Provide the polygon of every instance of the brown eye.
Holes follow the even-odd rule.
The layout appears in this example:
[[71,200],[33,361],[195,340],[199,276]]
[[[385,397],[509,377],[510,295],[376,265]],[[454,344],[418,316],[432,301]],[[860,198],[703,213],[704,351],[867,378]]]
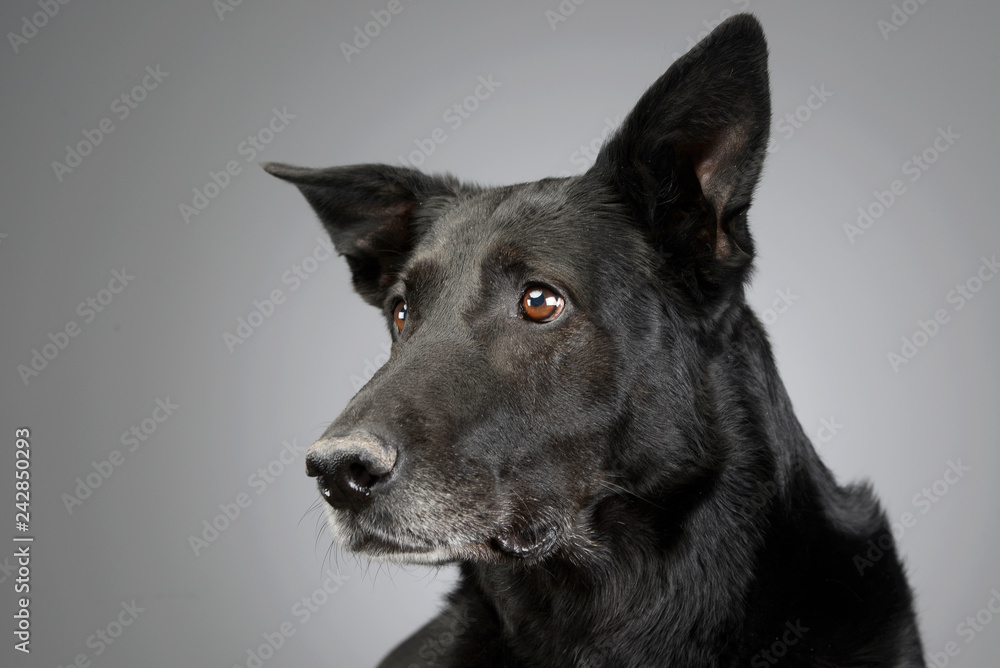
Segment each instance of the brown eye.
[[396,306],[394,310],[393,321],[399,332],[402,332],[404,328],[407,309],[406,302],[401,300]]
[[535,286],[527,289],[521,300],[521,310],[525,318],[537,322],[542,323],[551,321],[558,317],[562,311],[564,306],[563,298],[550,289],[542,286]]

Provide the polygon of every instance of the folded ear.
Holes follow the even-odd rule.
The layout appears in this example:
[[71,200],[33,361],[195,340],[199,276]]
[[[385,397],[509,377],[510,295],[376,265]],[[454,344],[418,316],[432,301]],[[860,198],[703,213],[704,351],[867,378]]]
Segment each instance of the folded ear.
[[381,307],[387,290],[392,284],[421,234],[422,224],[430,219],[457,194],[461,187],[457,180],[449,176],[430,176],[412,169],[378,164],[368,164],[316,169],[306,168],[277,163],[265,163],[261,166],[269,173],[296,185],[314,209],[330,236],[338,253],[344,256],[349,264],[355,289],[370,304]]
[[770,99],[767,68],[767,45],[759,22],[745,13],[728,19],[665,72],[640,99],[614,136],[605,144],[588,176],[610,182],[632,209],[634,217],[666,259],[666,270],[678,274],[691,287],[698,302],[711,301],[741,286],[750,266],[754,246],[745,219],[765,155],[770,123]]

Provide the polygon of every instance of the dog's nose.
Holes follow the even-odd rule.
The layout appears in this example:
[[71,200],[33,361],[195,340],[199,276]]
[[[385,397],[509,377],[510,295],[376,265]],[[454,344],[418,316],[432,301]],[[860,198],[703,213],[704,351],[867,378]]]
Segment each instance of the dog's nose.
[[311,446],[306,454],[306,471],[309,476],[318,478],[319,488],[326,501],[336,508],[357,508],[369,501],[379,485],[389,476],[395,463],[397,452],[383,440],[367,432],[356,432],[346,436],[320,439]]

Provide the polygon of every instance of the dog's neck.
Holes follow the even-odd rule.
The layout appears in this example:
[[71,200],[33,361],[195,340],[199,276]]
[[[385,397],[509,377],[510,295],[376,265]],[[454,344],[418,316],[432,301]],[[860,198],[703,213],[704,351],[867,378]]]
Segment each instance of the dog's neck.
[[[743,622],[744,599],[754,577],[750,568],[762,538],[743,528],[745,518],[735,517],[728,499],[713,498],[709,503],[699,504],[700,491],[692,486],[690,499],[674,497],[672,501],[690,505],[679,525],[670,526],[677,518],[674,513],[651,507],[648,503],[619,497],[607,500],[598,510],[602,544],[562,554],[533,565],[476,565],[469,574],[497,616],[512,653],[529,665],[650,665],[668,658],[664,665],[705,665],[705,658],[727,644]],[[659,638],[656,657],[641,654],[647,637]],[[717,526],[714,532],[688,532],[687,526]],[[672,639],[672,653],[663,655],[663,639]],[[627,523],[616,521],[624,512],[630,516]]]

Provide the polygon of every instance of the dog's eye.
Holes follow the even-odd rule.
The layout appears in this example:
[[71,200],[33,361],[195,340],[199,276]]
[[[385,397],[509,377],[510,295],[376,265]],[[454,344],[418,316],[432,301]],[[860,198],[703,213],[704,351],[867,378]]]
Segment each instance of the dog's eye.
[[564,299],[552,290],[541,286],[527,288],[521,300],[521,311],[524,317],[535,322],[543,323],[552,321],[560,315],[564,306]]
[[406,302],[401,300],[395,307],[393,317],[393,321],[399,332],[402,332],[404,328],[407,309]]

